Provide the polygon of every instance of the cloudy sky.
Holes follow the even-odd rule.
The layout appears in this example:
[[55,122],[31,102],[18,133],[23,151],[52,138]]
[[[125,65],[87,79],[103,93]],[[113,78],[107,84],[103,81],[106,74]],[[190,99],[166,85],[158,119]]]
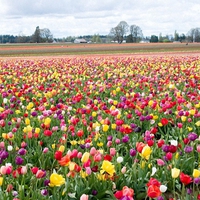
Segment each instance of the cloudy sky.
[[172,34],[173,36],[176,29],[179,34],[186,33],[192,28],[200,27],[200,0],[0,0],[0,35],[4,34],[17,35],[31,35],[34,33],[36,26],[43,28],[49,28],[55,38],[60,38],[70,36],[74,36],[100,34],[106,35],[109,34],[111,28],[116,26],[121,21],[126,21],[130,25],[136,25],[141,28],[144,36],[159,35],[161,32],[163,36]]

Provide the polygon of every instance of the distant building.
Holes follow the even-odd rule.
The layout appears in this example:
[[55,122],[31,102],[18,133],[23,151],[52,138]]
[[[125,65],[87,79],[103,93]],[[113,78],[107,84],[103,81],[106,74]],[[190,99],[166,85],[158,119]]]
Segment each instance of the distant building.
[[86,43],[88,42],[84,39],[76,39],[75,38],[74,43]]
[[139,42],[141,43],[150,43],[150,41],[146,39],[144,39]]

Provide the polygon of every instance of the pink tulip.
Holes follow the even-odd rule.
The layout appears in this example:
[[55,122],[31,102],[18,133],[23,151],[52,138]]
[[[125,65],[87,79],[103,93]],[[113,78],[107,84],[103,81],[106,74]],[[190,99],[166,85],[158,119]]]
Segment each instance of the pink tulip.
[[80,200],[88,200],[89,198],[89,196],[85,194],[83,194],[80,198]]
[[200,153],[200,145],[197,145],[197,152]]
[[112,145],[112,141],[108,141],[107,144],[108,148],[109,147]]
[[81,159],[79,158],[82,158],[82,153],[80,152],[78,152],[77,157],[77,158]]
[[98,162],[102,160],[102,156],[100,152],[99,152],[95,154],[94,157],[94,161],[97,162]]
[[43,178],[45,175],[45,171],[41,170],[38,170],[36,174],[36,178]]
[[0,148],[4,149],[5,147],[5,143],[4,142],[0,142]]
[[22,166],[21,169],[21,174],[23,174],[23,175],[27,173],[27,167],[26,166]]
[[43,150],[43,152],[44,154],[48,152],[49,150],[46,146]]
[[1,166],[0,171],[1,174],[4,175],[6,174],[6,166]]
[[90,151],[90,155],[94,156],[96,153],[97,152],[95,147],[92,147]]
[[92,172],[92,171],[90,167],[86,167],[86,172],[89,176]]
[[116,144],[120,144],[120,139],[117,138],[115,141]]
[[113,156],[116,154],[116,149],[114,148],[110,148],[110,155]]
[[157,164],[160,166],[164,166],[165,164],[165,162],[161,159],[157,159]]

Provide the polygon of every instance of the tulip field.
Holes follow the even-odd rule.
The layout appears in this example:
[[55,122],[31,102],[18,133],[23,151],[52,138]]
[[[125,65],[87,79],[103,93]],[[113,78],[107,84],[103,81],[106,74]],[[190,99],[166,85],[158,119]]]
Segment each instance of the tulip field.
[[75,56],[61,57],[0,59],[0,196],[0,200],[118,200],[146,200],[150,199],[165,200],[200,200],[200,57],[196,55],[178,55],[174,54],[153,56],[116,55]]

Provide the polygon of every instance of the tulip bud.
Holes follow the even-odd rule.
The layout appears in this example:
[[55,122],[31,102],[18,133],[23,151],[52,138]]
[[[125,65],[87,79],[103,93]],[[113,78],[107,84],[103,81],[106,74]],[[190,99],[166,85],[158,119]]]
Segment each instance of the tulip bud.
[[122,174],[126,173],[126,167],[124,166],[121,170]]

